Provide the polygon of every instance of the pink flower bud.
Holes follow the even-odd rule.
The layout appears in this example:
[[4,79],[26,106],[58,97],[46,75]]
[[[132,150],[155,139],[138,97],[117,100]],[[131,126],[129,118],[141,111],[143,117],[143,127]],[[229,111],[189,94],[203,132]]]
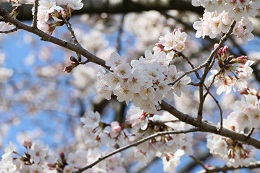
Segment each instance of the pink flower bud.
[[31,140],[27,140],[26,142],[25,140],[23,144],[25,148],[31,148],[32,144],[32,141]]
[[111,130],[114,132],[119,134],[122,130],[122,128],[118,122],[115,121],[110,124],[111,126]]

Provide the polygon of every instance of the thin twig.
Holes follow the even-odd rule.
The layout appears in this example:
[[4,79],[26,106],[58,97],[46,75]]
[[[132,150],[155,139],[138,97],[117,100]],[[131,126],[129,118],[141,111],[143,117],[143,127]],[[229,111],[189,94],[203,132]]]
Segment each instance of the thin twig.
[[91,164],[85,167],[81,168],[77,171],[73,172],[76,173],[80,173],[90,168],[91,168],[103,160],[104,160],[109,157],[123,151],[127,149],[138,145],[144,142],[154,138],[158,136],[160,136],[172,134],[185,134],[187,133],[199,131],[199,129],[195,128],[193,128],[188,130],[174,131],[158,132],[154,134],[144,138],[132,144],[130,144],[126,146],[119,148],[116,150],[102,157],[101,157]]
[[60,46],[78,53],[85,57],[91,62],[95,63],[109,70],[111,68],[105,65],[105,61],[103,59],[99,58],[80,46],[81,45],[76,45],[63,40],[59,39],[44,32],[36,28],[36,29],[31,26],[25,24],[18,20],[14,18],[1,6],[0,7],[0,15],[4,18],[6,22],[10,22],[11,23],[19,28],[34,34],[42,38],[42,40],[47,41]]
[[62,19],[67,27],[71,34],[71,37],[74,44],[75,42],[75,45],[80,45],[77,39],[73,29],[72,28],[71,24],[70,23],[66,18],[62,17]]
[[38,19],[38,14],[39,0],[35,0],[34,7],[34,11],[33,24],[33,28],[37,28],[37,19],[38,21],[37,17]]
[[[192,64],[188,57],[187,57],[182,53],[179,54],[184,58],[182,59],[185,59],[186,60],[189,65],[190,65],[192,69],[195,69],[194,65]],[[200,77],[197,71],[195,71],[195,74],[198,79],[200,79]]]
[[[78,46],[82,47],[79,43],[76,37],[74,30],[72,28],[71,24],[66,18],[62,17],[62,18],[65,23],[65,24],[70,32],[71,33],[71,37],[73,42],[76,46]],[[81,55],[77,52],[76,52],[79,64],[82,60]]]
[[247,137],[249,138],[252,134],[254,132],[255,128],[250,128],[252,129],[248,132]]
[[219,110],[220,120],[220,125],[219,130],[223,128],[223,112],[222,108],[219,103],[219,102],[215,97],[209,90],[209,88],[208,88],[205,86],[204,86],[206,89],[208,93],[212,98],[215,102]]
[[206,90],[206,92],[203,97],[204,99],[205,100],[208,94],[212,97],[218,107],[220,114],[220,125],[219,129],[222,129],[223,127],[223,111],[218,101],[215,97],[210,91],[210,89],[214,82],[216,77],[219,73],[218,73],[214,75],[212,80],[208,88],[204,83],[204,87]]
[[191,155],[189,156],[197,163],[203,167],[203,168],[207,173],[208,169],[207,168],[200,160],[195,157]]
[[187,72],[186,72],[174,81],[175,82],[170,83],[170,85],[174,85],[180,80],[184,77],[189,74],[197,71],[205,67],[206,63],[205,63],[201,65]]
[[204,102],[205,100],[203,94],[203,89],[205,80],[210,69],[210,65],[215,55],[222,46],[224,43],[230,36],[233,31],[233,29],[236,23],[234,20],[230,27],[227,33],[222,37],[221,38],[218,44],[215,48],[211,53],[205,63],[206,64],[205,67],[204,72],[200,81],[199,92],[199,97],[200,101],[199,103],[198,114],[197,116],[198,122],[201,122],[202,118],[203,108]]
[[[221,107],[218,101],[214,96],[209,90],[210,88],[213,84],[216,76],[214,76],[212,82],[208,88],[204,83],[204,88],[206,89],[208,94],[212,97],[218,107],[220,114],[220,125],[219,129],[222,129],[223,127],[223,112]],[[193,69],[194,69],[194,65],[190,62],[188,58],[182,54],[182,56],[188,63],[192,68]],[[201,79],[197,71],[195,71],[195,74],[198,79]],[[196,86],[199,86],[199,83],[198,85],[193,83],[195,87]],[[203,99],[205,99],[207,94],[205,94],[204,96],[205,98]],[[214,63],[213,61],[212,65]]]

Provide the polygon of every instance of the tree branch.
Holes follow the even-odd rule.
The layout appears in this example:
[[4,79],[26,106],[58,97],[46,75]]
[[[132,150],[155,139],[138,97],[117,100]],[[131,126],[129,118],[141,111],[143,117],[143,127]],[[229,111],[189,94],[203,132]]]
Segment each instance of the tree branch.
[[223,45],[224,43],[230,36],[233,31],[233,29],[236,23],[234,20],[230,27],[227,33],[222,37],[221,38],[218,44],[215,48],[211,53],[205,63],[206,65],[202,76],[200,81],[199,92],[199,99],[200,99],[198,111],[198,121],[200,122],[202,119],[203,108],[204,102],[206,97],[203,94],[204,83],[208,73],[210,69],[210,65],[213,60],[215,55],[218,51]]
[[33,28],[37,28],[37,19],[38,21],[37,17],[38,19],[38,14],[39,0],[35,0],[34,9],[33,25]]
[[29,32],[34,34],[42,38],[42,40],[50,42],[62,47],[67,48],[65,49],[71,50],[80,54],[88,59],[89,61],[97,64],[104,67],[104,68],[109,69],[109,67],[105,65],[105,61],[97,57],[78,45],[73,44],[63,40],[59,39],[48,34],[36,28],[36,29],[23,23],[18,20],[14,18],[1,6],[0,7],[0,15],[4,18],[6,22],[10,22],[11,23],[20,29],[22,29]]
[[253,146],[258,149],[260,149],[260,141],[256,139],[251,137],[249,139],[247,135],[235,132],[225,128],[220,129],[218,128],[213,124],[209,122],[205,121],[198,122],[196,118],[193,117],[183,113],[179,111],[171,105],[164,101],[162,101],[161,106],[163,110],[167,111],[177,118],[181,121],[196,127],[200,129],[203,132],[208,132],[216,134],[233,139]]
[[127,149],[138,145],[149,140],[158,136],[160,136],[172,134],[184,134],[198,131],[198,129],[194,128],[188,130],[174,131],[158,132],[154,134],[144,138],[132,144],[130,144],[126,146],[119,148],[116,150],[102,157],[101,157],[97,160],[91,164],[83,168],[81,168],[77,171],[73,172],[76,173],[80,173],[90,168],[91,168],[103,160],[104,160],[109,157],[123,151]]

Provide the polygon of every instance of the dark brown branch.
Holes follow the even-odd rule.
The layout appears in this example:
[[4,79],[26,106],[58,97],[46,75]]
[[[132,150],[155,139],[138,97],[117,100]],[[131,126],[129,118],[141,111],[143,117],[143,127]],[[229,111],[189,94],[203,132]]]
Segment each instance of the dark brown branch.
[[110,68],[105,65],[105,61],[97,57],[81,47],[71,43],[69,43],[65,41],[52,36],[36,28],[36,29],[23,23],[18,20],[14,18],[1,6],[0,7],[0,15],[4,18],[6,22],[10,22],[11,23],[19,28],[34,34],[42,38],[42,40],[50,42],[62,47],[67,48],[65,49],[71,50],[80,54],[88,59],[89,61],[97,64],[104,67],[104,68],[108,69]]
[[39,0],[35,0],[34,7],[34,11],[33,24],[33,28],[37,28],[37,19],[38,21],[37,17],[38,19],[38,14]]
[[183,113],[179,111],[171,105],[164,101],[162,101],[161,105],[162,109],[167,111],[177,118],[181,121],[191,125],[198,128],[202,131],[204,132],[208,132],[216,134],[230,138],[234,140],[240,141],[253,146],[256,148],[260,149],[260,141],[252,137],[248,138],[247,135],[238,133],[225,128],[220,129],[215,126],[214,124],[204,121],[198,122],[196,118],[193,117]]

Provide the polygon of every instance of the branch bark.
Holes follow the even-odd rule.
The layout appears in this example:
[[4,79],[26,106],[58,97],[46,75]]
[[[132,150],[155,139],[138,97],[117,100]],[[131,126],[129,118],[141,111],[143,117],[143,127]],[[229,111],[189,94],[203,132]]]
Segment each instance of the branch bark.
[[211,122],[203,121],[198,121],[197,118],[195,118],[187,114],[185,114],[181,112],[176,109],[171,105],[164,101],[163,100],[161,106],[163,110],[167,111],[173,115],[181,121],[191,125],[198,128],[203,132],[209,132],[223,136],[239,141],[240,141],[253,146],[258,149],[260,149],[260,141],[252,137],[248,138],[247,135],[238,133],[227,129],[225,128],[220,129],[213,124],[209,123]]

